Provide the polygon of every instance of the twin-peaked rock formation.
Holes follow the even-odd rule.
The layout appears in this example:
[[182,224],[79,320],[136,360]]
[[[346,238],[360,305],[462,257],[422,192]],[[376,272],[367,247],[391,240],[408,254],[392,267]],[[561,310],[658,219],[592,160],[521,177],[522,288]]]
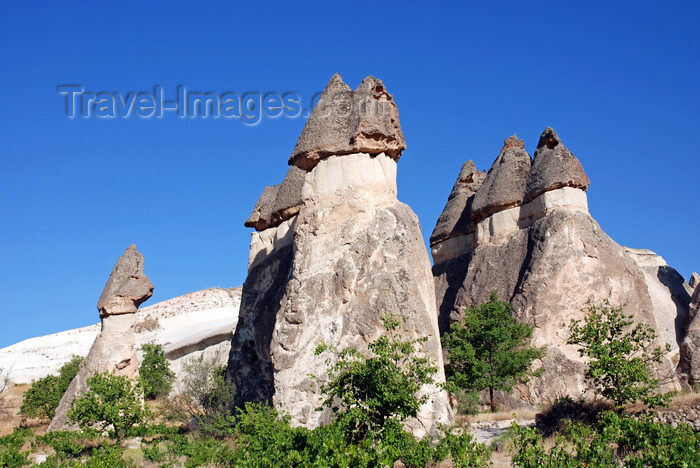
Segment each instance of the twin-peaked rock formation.
[[67,414],[75,398],[87,390],[87,379],[95,374],[108,372],[133,378],[138,378],[138,366],[133,327],[138,307],[153,295],[153,286],[143,270],[144,258],[135,245],[131,245],[117,261],[97,304],[102,324],[101,332],[96,338],[84,362],[59,403],[54,417],[49,426],[48,431],[67,429],[69,425]]
[[[363,350],[384,331],[380,315],[387,312],[406,319],[398,331],[407,338],[427,338],[422,350],[438,367],[437,381],[444,381],[433,280],[417,217],[408,206],[397,200],[396,176],[397,162],[405,145],[395,104],[380,80],[368,76],[354,92],[336,74],[327,86],[302,133],[289,161],[291,168],[281,185],[266,187],[246,225],[255,228],[251,241],[248,276],[243,288],[239,320],[232,343],[228,375],[236,385],[236,405],[249,401],[268,401],[291,415],[294,422],[312,427],[330,419],[329,411],[315,412],[321,401],[319,377],[326,376],[326,360],[335,358],[329,350],[318,356],[313,352],[321,342],[341,350],[349,346]],[[446,393],[433,388],[423,389],[431,395],[412,428],[417,435],[431,430],[435,422],[446,422],[450,412]]]
[[431,238],[440,328],[443,333],[459,318],[467,307],[486,302],[492,290],[497,290],[500,299],[510,302],[518,319],[535,325],[532,344],[547,348],[547,355],[540,364],[545,370],[544,375],[517,389],[516,398],[529,403],[550,399],[566,394],[575,395],[584,392],[584,365],[575,348],[566,344],[570,320],[581,318],[588,298],[598,301],[608,299],[613,305],[626,304],[625,312],[634,314],[636,320],[650,324],[660,335],[659,344],[668,343],[673,349],[665,358],[662,373],[670,378],[668,386],[677,387],[674,369],[678,362],[679,344],[683,341],[687,314],[688,294],[682,277],[652,252],[625,249],[608,237],[588,212],[586,191],[590,182],[580,163],[564,145],[552,129],[548,127],[541,136],[533,159],[524,149],[523,141],[514,136],[508,139],[487,175],[478,171],[471,160],[464,165]]

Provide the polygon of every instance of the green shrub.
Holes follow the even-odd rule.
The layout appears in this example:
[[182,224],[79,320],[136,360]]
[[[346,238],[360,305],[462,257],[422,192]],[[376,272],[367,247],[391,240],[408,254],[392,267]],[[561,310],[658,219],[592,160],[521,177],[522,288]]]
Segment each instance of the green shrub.
[[94,375],[87,379],[89,390],[74,400],[71,409],[68,413],[69,420],[79,424],[81,428],[97,426],[103,430],[110,428],[110,434],[120,440],[127,436],[133,427],[146,424],[148,412],[143,406],[141,402],[142,391],[139,385],[134,383],[124,376],[118,376],[108,373]]
[[466,309],[463,322],[453,324],[450,331],[443,336],[442,343],[448,353],[445,369],[447,380],[451,391],[464,390],[469,393],[478,393],[485,389],[489,389],[489,400],[491,411],[495,411],[493,396],[494,390],[510,391],[517,382],[526,380],[531,374],[531,362],[544,356],[544,350],[527,346],[528,340],[531,338],[534,326],[526,323],[520,323],[511,315],[512,305],[498,300],[496,291],[492,291],[489,302]]
[[[321,388],[326,397],[324,405],[330,407],[338,419],[342,419],[348,423],[349,435],[351,439],[361,439],[379,436],[388,422],[392,420],[402,423],[408,418],[416,416],[421,405],[427,401],[428,395],[417,396],[423,386],[434,383],[433,376],[438,369],[426,358],[421,355],[418,345],[428,339],[404,340],[396,331],[401,323],[396,317],[386,314],[381,317],[387,332],[368,345],[370,356],[366,356],[354,348],[349,347],[337,353],[337,360],[331,364],[328,370],[328,381],[323,384]],[[317,355],[327,350],[336,351],[322,344],[316,350]]]
[[167,396],[170,392],[175,374],[171,371],[168,360],[165,358],[163,346],[159,344],[148,343],[142,345],[143,359],[139,370],[140,376],[140,380],[144,393],[144,397],[150,400],[160,396]]
[[1,437],[0,438],[0,466],[5,467],[21,467],[29,464],[28,453],[21,450],[27,441],[32,437],[32,433],[28,429],[16,428],[11,434]]
[[180,388],[178,394],[164,402],[164,408],[169,417],[179,421],[187,426],[192,430],[198,430],[219,437],[227,435],[234,424],[231,411],[235,390],[234,384],[226,381],[226,366],[222,366],[216,356],[206,359],[202,356],[187,362],[183,366]]
[[91,456],[86,459],[84,465],[87,468],[127,468],[133,466],[133,464],[123,459],[124,450],[118,445],[110,445],[106,444],[92,450]]
[[71,431],[52,431],[36,438],[37,442],[44,444],[53,448],[57,455],[62,458],[71,457],[78,457],[85,449],[83,444],[76,441],[80,439],[81,434]]
[[652,422],[649,418],[636,419],[629,417],[622,417],[612,412],[606,412],[601,417],[600,421],[591,427],[578,423],[569,423],[565,434],[560,434],[555,437],[554,444],[545,444],[541,434],[533,428],[524,428],[514,425],[516,436],[513,442],[515,453],[513,459],[514,464],[523,468],[538,467],[617,467],[623,465],[627,467],[689,467],[700,466],[700,431],[685,424],[680,424],[675,429],[671,425]]
[[58,376],[50,375],[36,381],[23,395],[23,401],[19,413],[25,417],[51,419],[55,416],[55,411],[60,401],[71,382],[77,373],[84,359],[83,357],[73,356],[72,360],[60,367]]
[[[585,375],[592,384],[594,391],[612,402],[620,413],[626,403],[640,401],[650,406],[666,404],[671,396],[658,393],[659,379],[654,377],[654,365],[662,362],[663,351],[661,347],[653,347],[658,334],[648,325],[639,323],[633,327],[633,315],[625,315],[621,308],[612,307],[607,300],[600,305],[593,304],[589,299],[587,314],[583,322],[579,320],[571,320],[570,335],[567,343],[580,346],[579,355],[588,357],[589,363]],[[670,347],[667,343],[665,351],[670,351]]]

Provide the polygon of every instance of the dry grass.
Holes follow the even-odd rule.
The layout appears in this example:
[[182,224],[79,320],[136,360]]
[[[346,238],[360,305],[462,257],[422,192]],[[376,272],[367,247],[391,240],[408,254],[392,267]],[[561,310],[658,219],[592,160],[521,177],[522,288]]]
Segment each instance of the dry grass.
[[135,323],[133,327],[135,333],[141,333],[145,331],[152,331],[161,328],[158,318],[148,318],[144,320],[136,323]]
[[10,384],[7,389],[4,400],[7,406],[7,414],[0,414],[0,436],[6,435],[12,432],[14,428],[19,426],[21,421],[21,416],[18,415],[19,409],[21,405],[24,392],[31,387],[31,384],[20,384],[18,385]]
[[519,421],[535,419],[535,415],[540,412],[539,410],[530,408],[521,408],[509,411],[501,411],[493,413],[487,412],[468,417],[465,422],[491,422],[509,420],[515,419]]

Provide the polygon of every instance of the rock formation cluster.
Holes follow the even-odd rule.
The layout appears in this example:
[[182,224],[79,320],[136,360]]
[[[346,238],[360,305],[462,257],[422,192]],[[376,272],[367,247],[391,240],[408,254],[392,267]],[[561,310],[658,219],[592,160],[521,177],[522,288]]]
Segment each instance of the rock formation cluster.
[[684,339],[689,297],[682,277],[653,252],[623,248],[608,237],[588,212],[587,195],[589,181],[580,162],[565,146],[554,131],[549,127],[542,133],[533,158],[525,150],[523,141],[514,136],[508,138],[488,173],[479,172],[471,160],[464,165],[430,239],[441,333],[462,317],[465,308],[488,301],[491,290],[497,290],[500,299],[510,302],[518,319],[534,325],[533,345],[546,347],[547,355],[540,364],[545,370],[543,376],[519,387],[511,404],[533,403],[554,398],[562,394],[579,395],[584,392],[584,365],[575,348],[566,344],[570,319],[581,319],[588,299],[596,301],[607,299],[614,305],[626,304],[625,311],[637,320],[651,325],[660,335],[658,345],[669,344],[673,350],[666,356],[662,372],[669,388],[679,388],[674,370],[679,360],[679,345]]
[[[362,351],[383,332],[381,313],[389,313],[406,319],[399,331],[406,338],[426,338],[422,351],[438,366],[437,381],[444,381],[433,280],[417,217],[408,206],[397,200],[396,178],[397,162],[405,146],[396,105],[380,80],[368,76],[354,92],[336,74],[324,90],[298,141],[289,161],[291,168],[281,185],[266,187],[246,225],[256,229],[251,238],[248,276],[244,284],[238,325],[234,333],[227,376],[237,384],[236,405],[249,401],[268,401],[291,415],[293,423],[313,427],[330,419],[329,411],[315,411],[321,402],[319,378],[326,376],[326,360],[335,358],[329,350],[318,356],[313,352],[321,342],[339,349],[354,347]],[[436,422],[446,422],[451,414],[446,393],[435,388],[424,388],[431,396],[416,420],[411,422],[413,432],[421,435],[431,430]]]
[[689,307],[689,316],[687,329],[687,333],[681,345],[680,354],[680,369],[683,374],[687,376],[689,386],[694,386],[700,382],[700,317],[697,316],[700,309],[700,276],[695,271],[692,275],[689,286],[692,291],[692,295]]
[[144,257],[132,244],[117,261],[100,297],[97,306],[101,320],[101,332],[96,338],[87,357],[60,402],[48,429],[49,431],[66,429],[70,426],[67,416],[73,400],[87,390],[87,380],[90,376],[100,373],[108,372],[137,379],[139,366],[134,341],[134,323],[138,307],[153,295],[153,286],[144,272]]

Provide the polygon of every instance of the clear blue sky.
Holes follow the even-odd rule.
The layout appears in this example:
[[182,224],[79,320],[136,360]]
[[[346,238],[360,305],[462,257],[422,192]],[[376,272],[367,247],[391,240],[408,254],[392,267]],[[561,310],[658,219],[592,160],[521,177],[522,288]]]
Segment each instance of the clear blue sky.
[[589,191],[590,212],[618,244],[655,250],[685,277],[700,269],[700,79],[700,4],[693,2],[554,2],[523,2],[500,6],[492,2],[417,3],[373,2],[254,3],[250,2],[192,3],[3,2],[0,8],[0,103],[0,246],[0,347],[34,336],[97,322],[96,301],[118,256],[133,242],[145,254],[146,272],[156,288],[152,303],[203,288],[239,286],[245,280],[250,230],[242,226],[264,186],[280,182],[305,119],[268,119],[253,127],[228,119],[180,119],[170,114],[161,119],[67,119],[58,84],[78,84],[90,91],[121,93],[151,91],[156,84],[173,97],[177,86],[216,93],[257,91],[294,92],[309,100],[338,71],[353,88],[370,73],[384,80],[397,103],[408,147],[399,163],[399,198],[415,209],[427,240],[463,162],[472,157],[480,169],[488,169],[506,137],[517,132],[532,155],[541,131],[550,124],[582,163],[592,181]]

